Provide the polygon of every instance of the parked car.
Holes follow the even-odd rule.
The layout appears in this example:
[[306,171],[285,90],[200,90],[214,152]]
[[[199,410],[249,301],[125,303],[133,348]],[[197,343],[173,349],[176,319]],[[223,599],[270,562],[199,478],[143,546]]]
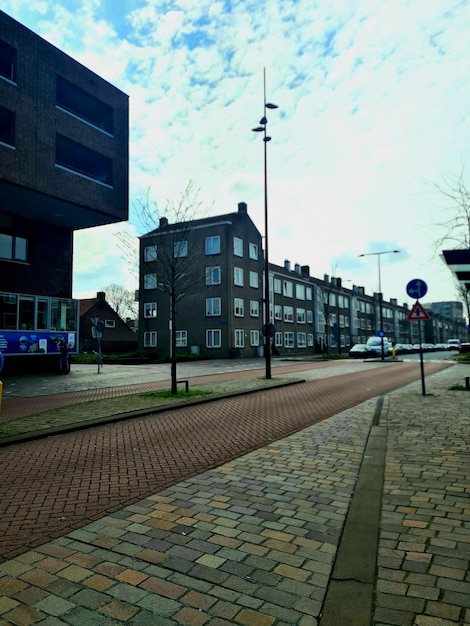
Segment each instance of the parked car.
[[408,354],[412,352],[412,345],[410,344],[397,343],[394,347],[395,353],[397,355]]
[[[375,356],[381,356],[382,352],[382,338],[377,336],[373,336],[368,338],[366,345],[370,348],[375,352]],[[383,337],[384,356],[389,356],[391,352],[392,344],[387,337]]]
[[371,358],[377,356],[376,351],[371,349],[365,344],[356,344],[352,346],[349,352],[349,358]]
[[438,351],[443,351],[447,350],[447,345],[443,343],[436,343],[434,347],[435,350]]
[[459,339],[449,339],[447,343],[447,350],[460,350],[460,347],[461,343]]

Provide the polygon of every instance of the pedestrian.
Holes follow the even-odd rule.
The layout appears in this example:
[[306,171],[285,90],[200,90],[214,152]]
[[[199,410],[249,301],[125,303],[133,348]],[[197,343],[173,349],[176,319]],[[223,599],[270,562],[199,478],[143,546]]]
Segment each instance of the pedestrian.
[[59,373],[64,374],[68,374],[70,370],[69,364],[68,347],[67,343],[63,340],[60,340],[58,347],[60,352],[59,365]]

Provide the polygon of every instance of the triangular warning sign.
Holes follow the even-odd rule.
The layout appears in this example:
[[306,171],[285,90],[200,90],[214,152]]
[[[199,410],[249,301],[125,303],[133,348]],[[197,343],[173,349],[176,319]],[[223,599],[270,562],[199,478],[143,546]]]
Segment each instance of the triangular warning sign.
[[407,317],[408,321],[422,321],[429,320],[430,316],[419,302],[420,301],[416,301]]

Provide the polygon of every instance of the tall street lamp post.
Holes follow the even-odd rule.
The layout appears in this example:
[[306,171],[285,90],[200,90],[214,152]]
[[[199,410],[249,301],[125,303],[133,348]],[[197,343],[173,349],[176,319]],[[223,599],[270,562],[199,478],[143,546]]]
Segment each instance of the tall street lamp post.
[[258,127],[251,129],[255,132],[262,132],[264,144],[264,210],[265,232],[265,244],[264,267],[265,280],[264,291],[264,316],[265,322],[263,330],[265,338],[265,363],[266,371],[265,375],[267,379],[271,379],[271,341],[274,329],[270,319],[269,275],[268,238],[268,199],[267,176],[267,143],[272,139],[267,134],[267,125],[268,121],[266,115],[266,109],[278,109],[277,105],[266,102],[266,71],[264,67],[263,72],[263,83],[264,87],[263,94],[264,111]]
[[381,264],[380,259],[382,255],[394,253],[395,254],[401,252],[398,250],[389,250],[377,252],[360,254],[359,257],[370,256],[377,256],[378,264],[378,287],[380,324],[381,348],[381,360],[384,361],[384,341],[383,318],[383,298],[381,284]]

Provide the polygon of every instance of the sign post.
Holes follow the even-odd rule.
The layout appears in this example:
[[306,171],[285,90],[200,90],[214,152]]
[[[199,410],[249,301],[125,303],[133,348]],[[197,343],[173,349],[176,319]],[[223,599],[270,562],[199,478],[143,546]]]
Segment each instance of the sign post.
[[427,292],[427,286],[425,282],[419,279],[414,279],[407,284],[406,291],[409,296],[416,298],[416,301],[407,317],[409,321],[418,321],[418,339],[419,343],[420,365],[422,389],[422,395],[426,395],[423,358],[422,341],[421,321],[425,321],[431,318],[419,301],[419,298],[423,297]]

